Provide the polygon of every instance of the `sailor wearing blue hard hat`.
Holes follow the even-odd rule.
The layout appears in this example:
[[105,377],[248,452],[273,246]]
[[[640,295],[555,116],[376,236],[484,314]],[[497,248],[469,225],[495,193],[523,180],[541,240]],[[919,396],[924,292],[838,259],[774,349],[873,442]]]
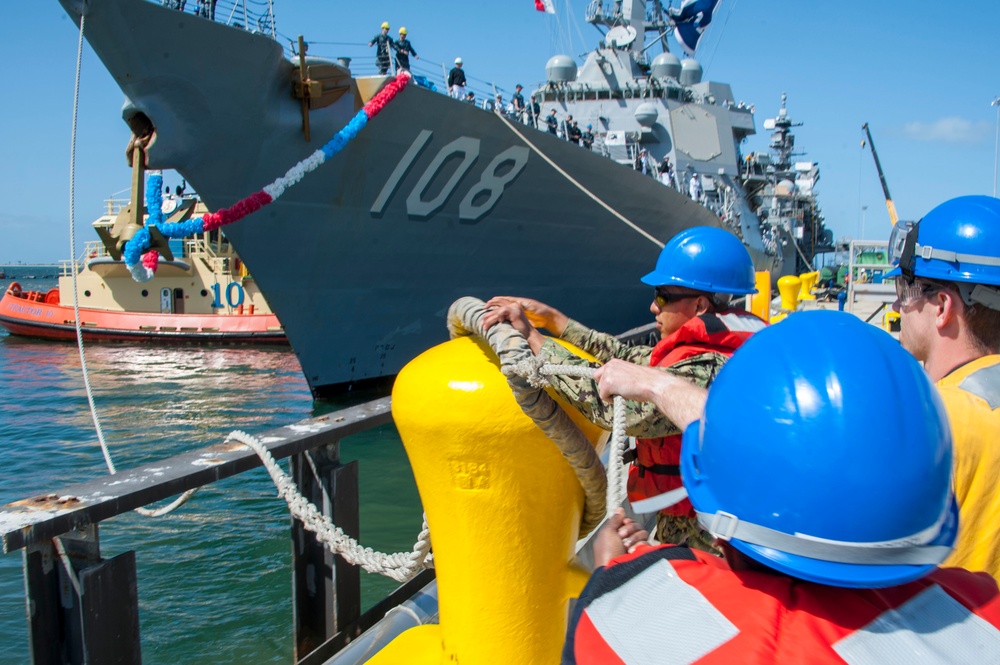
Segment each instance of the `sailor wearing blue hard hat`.
[[[654,269],[640,280],[654,289],[650,310],[661,338],[655,346],[628,346],[612,336],[592,330],[546,304],[526,298],[496,297],[486,304],[493,308],[482,320],[487,328],[500,321],[508,321],[524,334],[533,352],[548,362],[569,365],[587,365],[585,361],[539,333],[536,327],[543,328],[595,356],[602,363],[618,357],[640,365],[654,366],[701,387],[708,385],[735,350],[766,323],[753,315],[730,307],[731,296],[755,293],[755,273],[750,255],[740,240],[728,231],[712,227],[694,227],[675,235],[661,251]],[[678,464],[682,429],[650,404],[632,401],[626,404],[626,432],[637,438],[636,447],[629,455],[628,497],[633,503],[681,486]],[[587,417],[605,429],[612,430],[611,406],[600,398],[593,380],[557,374],[549,379],[553,388]],[[713,540],[697,523],[690,503],[685,501],[657,515],[657,537],[662,542],[682,543],[711,550]]]
[[[645,545],[644,532],[618,512],[600,532],[594,549],[598,568],[577,602],[568,631],[562,663],[632,662],[637,637],[669,630],[670,640],[657,646],[655,662],[895,663],[895,654],[920,654],[921,662],[993,662],[1000,651],[1000,597],[995,580],[966,570],[938,568],[954,544],[959,519],[952,487],[950,430],[940,397],[922,368],[888,334],[846,313],[817,311],[797,314],[751,338],[731,359],[702,400],[703,413],[685,429],[680,463],[684,482],[700,522],[721,540],[725,561],[685,547]],[[641,383],[663,383],[662,373],[610,364],[598,372],[601,390],[636,398],[651,396]],[[677,414],[677,394],[653,390],[654,400]],[[872,374],[881,376],[892,389],[872,400]],[[832,338],[839,341],[800,351],[802,340]],[[874,440],[872,423],[892,422],[893,428]]]
[[1000,199],[986,196],[965,196],[949,200],[930,211],[917,223],[899,222],[890,237],[890,257],[896,267],[885,276],[895,278],[897,299],[893,306],[900,314],[900,343],[921,362],[940,390],[953,427],[955,446],[955,486],[961,510],[961,530],[950,564],[985,571],[1000,579],[1000,412],[1000,220]]

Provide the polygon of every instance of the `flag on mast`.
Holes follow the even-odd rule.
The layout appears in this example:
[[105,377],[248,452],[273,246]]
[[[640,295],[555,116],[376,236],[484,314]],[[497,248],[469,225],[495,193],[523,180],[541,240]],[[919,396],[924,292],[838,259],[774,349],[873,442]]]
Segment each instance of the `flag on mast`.
[[555,13],[554,5],[553,4],[553,0],[534,0],[535,7],[537,11],[553,14]]
[[694,54],[702,35],[712,20],[713,14],[721,0],[684,0],[678,9],[670,8],[667,13],[673,20],[675,28],[674,33],[675,39],[690,56]]

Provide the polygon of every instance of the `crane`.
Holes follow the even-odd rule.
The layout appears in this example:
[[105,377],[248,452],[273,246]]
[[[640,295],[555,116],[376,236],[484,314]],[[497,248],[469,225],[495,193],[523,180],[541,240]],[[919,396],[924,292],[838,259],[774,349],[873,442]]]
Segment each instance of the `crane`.
[[871,134],[868,123],[864,123],[862,128],[865,132],[867,136],[867,141],[870,146],[878,174],[884,194],[887,208],[892,225],[895,226],[898,220],[898,215],[891,197],[883,171],[881,167]]

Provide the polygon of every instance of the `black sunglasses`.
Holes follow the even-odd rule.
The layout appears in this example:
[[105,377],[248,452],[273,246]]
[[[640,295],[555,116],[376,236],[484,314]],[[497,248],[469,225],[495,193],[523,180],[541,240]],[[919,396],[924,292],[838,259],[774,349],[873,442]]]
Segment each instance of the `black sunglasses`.
[[663,290],[663,287],[657,287],[654,292],[654,300],[659,308],[663,308],[671,303],[687,299],[696,298],[703,294],[695,293],[673,293]]

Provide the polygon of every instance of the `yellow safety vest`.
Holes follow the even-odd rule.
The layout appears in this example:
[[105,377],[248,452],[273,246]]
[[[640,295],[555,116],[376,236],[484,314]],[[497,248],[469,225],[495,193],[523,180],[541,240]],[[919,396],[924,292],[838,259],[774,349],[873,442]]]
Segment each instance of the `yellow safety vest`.
[[1000,581],[1000,355],[988,355],[960,367],[937,382],[951,424],[954,446],[955,494],[960,507],[960,526],[954,552],[942,565],[962,567],[974,571],[985,571]]

